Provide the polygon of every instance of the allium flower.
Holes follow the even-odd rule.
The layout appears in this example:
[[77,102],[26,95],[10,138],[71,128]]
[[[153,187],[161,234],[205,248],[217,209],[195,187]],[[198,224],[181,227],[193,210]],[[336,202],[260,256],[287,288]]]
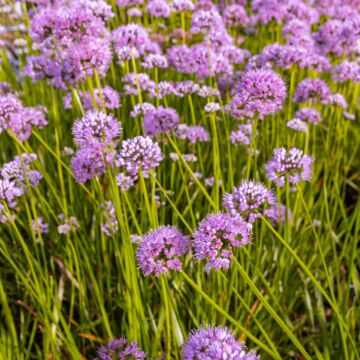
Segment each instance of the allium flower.
[[191,72],[191,69],[189,69],[189,58],[191,51],[189,47],[185,45],[174,45],[176,46],[172,46],[167,49],[167,55],[170,65],[174,68],[181,73],[182,73],[186,74]]
[[15,183],[20,190],[25,191],[28,185],[33,186],[37,186],[42,178],[42,174],[36,170],[30,170],[30,164],[37,159],[36,154],[30,154],[24,153],[19,156],[14,157],[12,161],[5,163],[1,169],[0,168],[0,173],[3,179],[6,179]]
[[120,63],[131,59],[131,57],[137,58],[141,55],[145,53],[147,47],[150,41],[148,35],[147,31],[140,25],[133,23],[128,23],[130,24],[123,25],[116,29],[112,33],[112,40],[113,38],[115,52],[117,53]]
[[235,117],[241,119],[245,117],[253,117],[258,115],[259,119],[263,119],[267,114],[273,114],[282,109],[283,104],[286,97],[286,89],[285,84],[282,78],[272,70],[255,70],[253,71],[249,71],[244,74],[236,89],[236,94],[230,105],[230,112]]
[[193,2],[190,0],[173,0],[170,4],[172,11],[174,12],[193,11],[195,7]]
[[171,7],[169,3],[165,0],[150,0],[147,6],[147,10],[152,16],[156,18],[161,17],[168,18],[170,15],[171,11]]
[[15,182],[7,179],[0,179],[0,212],[4,210],[5,208],[4,203],[6,203],[8,207],[12,208],[16,206],[15,197],[19,197],[23,194],[23,190],[17,186]]
[[41,234],[47,234],[49,230],[49,224],[44,222],[43,217],[38,217],[38,218],[31,221],[31,225],[34,233],[38,235]]
[[322,80],[317,78],[313,79],[309,78],[302,80],[296,89],[293,99],[294,102],[298,102],[305,103],[308,101],[315,102],[318,100],[322,102],[327,100],[331,94],[331,92],[327,84]]
[[292,118],[294,119],[289,120],[286,125],[289,128],[294,130],[298,132],[304,132],[304,133],[308,131],[307,123],[297,118]]
[[110,342],[106,345],[99,348],[98,353],[98,360],[113,360],[117,359],[124,360],[129,359],[140,360],[146,358],[146,353],[140,349],[136,342],[130,342],[124,338],[115,339]]
[[182,261],[179,259],[188,252],[190,247],[190,240],[180,232],[176,227],[170,226],[162,226],[144,235],[143,240],[137,251],[137,258],[140,267],[145,275],[153,274],[158,277],[161,273],[166,273],[170,270],[174,270],[181,271],[182,267]]
[[124,172],[120,172],[116,177],[118,187],[123,191],[127,191],[132,187],[133,187],[138,177],[136,176],[138,175],[128,175]]
[[156,109],[154,105],[150,104],[151,103],[143,102],[145,103],[135,105],[134,109],[130,112],[130,116],[134,118],[138,116],[143,115],[143,117],[146,113],[154,111]]
[[185,124],[179,124],[175,132],[175,135],[180,139],[187,139],[191,142],[190,143],[194,144],[198,142],[205,142],[209,141],[209,134],[205,128],[203,126],[199,125],[191,125],[189,126]]
[[140,88],[140,90],[145,91],[152,93],[156,93],[156,86],[155,82],[150,79],[148,74],[144,73],[130,73],[125,76],[124,75],[123,81],[129,85],[125,85],[125,92],[130,95],[138,95],[138,88]]
[[[204,180],[205,185],[209,187],[213,187],[215,184],[215,179],[212,175],[212,177],[206,178]],[[222,179],[218,179],[218,187],[221,187],[223,182],[222,183]]]
[[221,110],[221,107],[219,103],[212,102],[205,104],[204,111],[207,113],[214,113]]
[[334,81],[339,82],[344,82],[348,80],[352,80],[355,82],[360,82],[360,65],[356,62],[351,62],[346,60],[333,68],[332,77]]
[[87,181],[92,179],[95,175],[100,176],[106,172],[106,168],[104,156],[105,155],[107,163],[112,163],[112,153],[108,154],[103,154],[103,150],[101,145],[94,144],[88,147],[84,147],[77,151],[71,161],[71,167],[75,178],[79,183],[83,183]]
[[161,106],[151,112],[149,112],[144,115],[144,129],[146,134],[153,136],[162,133],[170,132],[171,130],[175,130],[179,122],[179,117],[176,111],[172,108],[165,108]]
[[250,145],[251,140],[252,136],[252,125],[250,124],[240,124],[237,131],[232,131],[230,135],[230,142],[235,145]]
[[214,9],[210,10],[199,10],[194,12],[192,17],[191,28],[191,32],[196,33],[201,33],[206,34],[212,29],[219,29],[224,27],[223,21],[219,13]]
[[135,18],[139,18],[143,16],[143,12],[139,9],[134,7],[135,8],[131,8],[127,10],[127,13],[126,11],[128,17]]
[[103,211],[103,216],[106,221],[105,222],[100,229],[109,237],[113,235],[117,232],[119,227],[118,224],[115,208],[112,202],[111,201],[107,201],[101,205],[101,207]]
[[81,147],[88,147],[94,145],[109,145],[114,139],[118,137],[121,133],[122,128],[120,122],[115,119],[112,115],[108,115],[102,111],[88,111],[83,118],[76,120],[73,126],[73,131],[74,139],[77,145]]
[[219,97],[220,95],[220,93],[218,89],[214,88],[204,85],[197,90],[197,95],[201,97]]
[[127,139],[123,140],[121,145],[121,149],[117,158],[116,163],[117,166],[122,167],[127,171],[127,173],[133,176],[137,176],[139,171],[142,170],[145,177],[148,170],[158,167],[163,158],[161,150],[157,143],[152,141],[153,140],[149,137],[138,136],[131,139]]
[[227,26],[238,27],[243,27],[247,26],[249,22],[249,18],[244,7],[242,5],[234,4],[235,5],[230,5],[225,8],[223,14],[224,21]]
[[266,188],[264,184],[250,180],[243,180],[239,187],[234,187],[233,192],[225,194],[223,202],[224,207],[228,209],[233,214],[239,213],[245,220],[253,224],[257,218],[261,218],[262,214],[266,211],[272,209],[276,203],[276,197],[271,191]]
[[33,127],[43,128],[47,123],[45,116],[45,109],[40,106],[36,107],[23,107],[19,99],[15,95],[11,95],[0,96],[0,134],[3,130],[10,129],[20,141],[25,141],[30,137]]
[[141,5],[143,2],[143,0],[116,0],[116,4],[121,8],[127,7],[128,6],[132,6]]
[[[187,162],[195,162],[199,159],[193,154],[181,154],[182,158]],[[169,155],[170,159],[173,161],[179,161],[180,159],[179,155],[177,153],[171,152]]]
[[225,45],[223,46],[222,46],[218,49],[220,54],[226,58],[227,58],[230,63],[233,64],[241,64],[245,62],[245,60],[252,54],[247,50],[241,49],[234,45]]
[[288,151],[284,148],[274,149],[273,158],[266,164],[265,169],[268,180],[276,182],[277,185],[283,187],[285,183],[286,178],[288,178],[290,184],[296,184],[302,180],[311,181],[312,171],[313,157],[304,154],[303,151],[296,148],[292,148]]
[[10,116],[19,112],[22,110],[22,105],[19,99],[14,95],[10,94],[11,95],[0,96],[0,133],[5,129],[6,129],[10,126],[8,125],[10,118]]
[[349,113],[344,111],[342,114],[344,118],[350,120],[354,120],[356,119],[356,115],[354,114]]
[[286,14],[286,10],[283,2],[276,0],[261,0],[252,2],[252,11],[255,15],[253,21],[259,24],[263,25],[267,24],[272,21],[276,21],[279,25],[284,19]]
[[150,54],[146,56],[145,55],[143,63],[142,64],[143,67],[148,69],[157,68],[162,68],[160,69],[166,68],[168,67],[168,63],[167,59],[164,55],[158,54]]
[[346,109],[348,108],[348,104],[345,98],[342,94],[338,93],[334,93],[336,94],[330,94],[327,98],[322,101],[323,104],[328,104],[343,107],[341,108]]
[[308,23],[295,18],[284,25],[282,29],[282,34],[288,41],[292,41],[292,39],[295,39],[304,36],[308,36],[310,33],[310,24],[308,24]]
[[316,125],[322,121],[322,117],[320,112],[315,109],[311,108],[302,108],[295,112],[295,118],[300,119],[300,120],[312,123]]
[[218,360],[222,359],[251,360],[260,360],[260,356],[257,356],[255,352],[251,351],[247,353],[244,343],[236,340],[232,332],[225,327],[217,327],[213,328],[209,326],[206,328],[201,328],[193,332],[189,335],[188,340],[183,347],[183,360]]
[[193,246],[195,253],[195,258],[199,261],[206,260],[205,268],[206,272],[212,269],[218,270],[222,268],[227,269],[229,268],[231,260],[233,257],[233,247],[240,247],[249,243],[249,228],[247,223],[243,220],[239,214],[218,213],[216,214],[211,214],[201,221],[197,229],[193,234]]
[[181,97],[195,93],[199,90],[199,85],[196,83],[190,80],[186,80],[188,81],[181,81],[176,83],[175,85],[176,95],[180,97]]
[[54,85],[62,89],[66,89],[68,85],[74,85],[88,76],[92,76],[95,69],[100,76],[104,76],[112,59],[108,31],[105,25],[105,19],[114,16],[109,5],[100,0],[80,0],[78,1],[57,1],[39,10],[31,19],[30,34],[34,41],[34,48],[41,51],[38,56],[30,56],[24,72],[35,80],[47,78],[52,81]]
[[58,217],[59,219],[62,223],[57,228],[59,234],[66,234],[72,230],[75,230],[79,228],[80,226],[76,218],[77,217],[71,216],[67,219],[64,214],[59,214]]

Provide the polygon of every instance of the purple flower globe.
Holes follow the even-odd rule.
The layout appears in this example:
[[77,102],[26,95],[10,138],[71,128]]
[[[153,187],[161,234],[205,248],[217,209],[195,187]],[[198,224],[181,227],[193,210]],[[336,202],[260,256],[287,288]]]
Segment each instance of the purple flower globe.
[[130,342],[124,338],[115,339],[110,342],[106,345],[99,348],[98,353],[98,360],[125,360],[129,359],[140,360],[146,358],[146,353],[140,349],[136,342]]
[[218,213],[216,214],[211,214],[201,221],[197,229],[193,234],[193,246],[195,253],[195,258],[198,260],[206,260],[205,271],[209,271],[212,269],[218,270],[222,268],[227,269],[229,268],[231,260],[233,257],[233,247],[240,247],[249,243],[250,239],[249,229],[249,225],[243,220],[239,214]]
[[73,131],[74,139],[77,145],[83,148],[101,144],[105,145],[109,145],[113,139],[117,138],[121,134],[122,128],[120,122],[115,119],[112,115],[108,115],[102,111],[88,111],[83,118],[76,120],[73,126]]
[[273,209],[276,204],[276,198],[272,191],[266,188],[266,187],[263,183],[250,180],[243,180],[239,187],[235,187],[232,193],[225,194],[223,202],[224,207],[228,209],[233,214],[239,213],[244,219],[250,223],[254,223],[256,219],[261,218],[262,214],[266,214],[266,212]]
[[259,69],[261,70],[253,70],[244,73],[238,85],[235,89],[236,93],[230,105],[230,114],[236,118],[242,119],[246,117],[252,117],[257,116],[261,119],[270,114],[274,114],[282,109],[286,96],[286,87],[283,79],[272,70]]
[[221,360],[225,359],[248,360],[259,360],[261,356],[257,356],[254,351],[247,352],[244,343],[235,339],[233,333],[226,328],[220,326],[214,328],[209,326],[206,328],[201,328],[193,332],[189,335],[188,340],[183,347],[183,360]]
[[130,139],[126,139],[122,141],[121,148],[116,161],[116,165],[125,169],[127,173],[133,176],[137,176],[139,171],[142,170],[144,172],[144,176],[147,176],[147,172],[151,169],[156,168],[163,159],[163,155],[160,148],[158,144],[149,137],[137,136]]
[[313,156],[305,155],[302,150],[296,148],[292,148],[288,151],[284,148],[274,149],[273,158],[266,164],[265,168],[268,179],[275,182],[278,186],[283,187],[287,177],[290,184],[296,184],[302,180],[309,181],[311,180],[312,172],[312,165],[314,161]]
[[162,226],[151,231],[144,235],[143,240],[136,254],[139,265],[145,275],[149,275],[153,274],[156,276],[167,273],[170,270],[182,271],[182,261],[179,259],[188,252],[190,248],[190,240],[185,236],[174,226]]

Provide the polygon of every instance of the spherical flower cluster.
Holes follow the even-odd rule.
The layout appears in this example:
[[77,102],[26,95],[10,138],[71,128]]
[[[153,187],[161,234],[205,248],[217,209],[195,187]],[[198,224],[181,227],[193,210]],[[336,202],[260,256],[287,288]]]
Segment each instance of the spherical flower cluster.
[[144,116],[144,129],[146,134],[153,136],[162,133],[166,133],[172,131],[170,130],[175,130],[179,122],[179,117],[175,109],[171,108],[167,108],[160,106],[153,111],[147,112]]
[[290,120],[289,120],[286,125],[289,128],[294,130],[298,132],[304,132],[304,133],[308,131],[307,123],[297,118],[295,118]]
[[101,228],[102,231],[109,237],[113,235],[117,232],[119,227],[117,218],[115,208],[112,202],[111,201],[107,201],[101,205],[101,207],[103,211],[103,216],[106,221],[104,223]]
[[253,1],[251,9],[254,14],[253,19],[253,23],[264,25],[272,21],[276,21],[279,25],[283,20],[285,18],[286,10],[282,2],[275,0],[268,0],[266,1]]
[[354,22],[350,19],[346,21],[342,21],[338,19],[329,19],[319,28],[317,32],[312,35],[316,43],[316,47],[318,52],[325,54],[331,53],[340,56],[356,51],[357,43],[359,37],[359,33],[355,17]]
[[247,223],[243,220],[239,214],[218,213],[216,214],[211,214],[201,221],[197,229],[193,234],[193,246],[195,253],[195,258],[199,261],[206,260],[205,268],[206,272],[212,269],[218,270],[222,268],[227,269],[229,268],[231,259],[233,258],[233,247],[240,247],[249,243],[249,228]]
[[23,193],[23,191],[18,187],[14,181],[11,181],[7,179],[1,179],[0,177],[0,213],[4,211],[5,207],[5,203],[8,207],[12,208],[16,206],[15,196],[16,197],[20,197]]
[[136,342],[130,342],[124,338],[116,339],[110,341],[107,345],[101,346],[98,350],[98,360],[113,360],[117,359],[124,360],[129,359],[140,360],[146,358],[146,353],[140,349]]
[[158,18],[160,17],[167,18],[170,16],[171,11],[171,7],[169,3],[165,0],[150,0],[147,5],[147,9],[148,13],[152,15],[153,17]]
[[230,142],[235,145],[250,145],[251,140],[252,136],[252,125],[250,124],[239,124],[238,127],[237,131],[232,131],[230,135]]
[[223,202],[224,207],[228,209],[233,214],[239,213],[244,219],[250,223],[254,223],[256,219],[261,218],[262,214],[266,214],[267,211],[272,211],[276,203],[276,196],[260,182],[243,180],[239,187],[234,187],[233,192],[225,194]]
[[24,107],[18,98],[15,95],[9,94],[8,95],[0,96],[0,133],[4,130],[11,130],[20,141],[26,141],[30,136],[34,127],[42,128],[48,124],[45,118],[45,109],[39,106],[37,107]]
[[221,110],[221,107],[219,103],[214,102],[210,102],[205,105],[204,110],[207,113],[216,113],[216,112]]
[[151,69],[156,68],[163,69],[168,67],[168,62],[167,58],[163,55],[159,54],[149,54],[144,57],[144,62],[143,60],[142,65],[144,68]]
[[201,328],[191,333],[183,347],[183,360],[206,360],[225,359],[248,360],[259,360],[261,356],[257,356],[255,352],[251,351],[247,353],[243,342],[236,340],[232,332],[225,327],[216,327],[214,328],[209,326],[206,328]]
[[155,82],[150,79],[148,74],[144,73],[130,73],[123,77],[123,80],[126,84],[124,88],[125,88],[125,92],[130,95],[138,95],[139,88],[142,91],[152,93],[156,95],[156,86]]
[[19,156],[15,156],[13,160],[9,162],[4,164],[0,170],[0,174],[2,178],[10,181],[15,183],[18,188],[23,192],[29,185],[33,187],[38,186],[42,178],[42,174],[37,170],[30,170],[30,164],[34,162],[37,158],[36,154],[30,154],[24,153]]
[[316,125],[322,121],[322,117],[320,112],[315,109],[311,108],[302,108],[295,112],[295,118],[311,123]]
[[279,186],[283,187],[287,178],[290,184],[296,184],[302,180],[311,181],[312,171],[313,157],[304,154],[302,150],[296,148],[292,148],[288,151],[284,148],[274,149],[273,158],[267,163],[265,168],[268,179],[275,182]]
[[144,176],[147,177],[148,170],[158,167],[163,158],[161,150],[157,143],[153,141],[150,137],[137,136],[133,138],[123,140],[121,145],[121,149],[117,157],[116,162],[116,166],[123,167],[128,174],[136,178],[140,170],[143,171]]
[[40,234],[47,234],[49,230],[49,224],[44,222],[43,216],[42,218],[41,216],[31,221],[32,231],[38,236],[40,236]]
[[224,21],[227,26],[236,27],[240,27],[238,26],[244,27],[248,25],[250,21],[245,9],[242,5],[235,4],[227,6],[224,10],[223,15]]
[[181,271],[182,267],[182,261],[179,259],[188,252],[190,247],[190,240],[180,232],[176,227],[170,226],[162,226],[144,235],[143,240],[138,249],[136,254],[139,265],[145,275],[149,275],[153,274],[156,276],[167,273],[170,270],[174,270]]
[[130,24],[123,25],[116,29],[112,33],[112,38],[114,45],[114,49],[117,54],[120,64],[131,59],[131,57],[137,58],[145,53],[147,49],[150,45],[150,41],[147,30],[138,24],[132,23],[128,23]]
[[39,55],[29,57],[24,73],[35,80],[48,79],[57,87],[64,89],[79,82],[92,75],[95,69],[100,76],[104,76],[110,64],[112,56],[108,31],[105,25],[106,19],[113,16],[110,6],[101,0],[91,1],[79,1],[71,0],[52,3],[38,11],[31,19],[30,34],[34,42],[34,47],[41,51]]
[[294,102],[298,102],[305,103],[309,101],[314,103],[317,101],[326,102],[331,94],[331,92],[326,82],[320,79],[312,79],[309,78],[302,80],[296,89],[293,99]]
[[150,103],[145,102],[141,104],[136,104],[134,108],[130,113],[130,116],[133,118],[143,115],[143,117],[146,113],[154,111],[155,109],[154,105],[153,105]]
[[196,33],[201,33],[206,34],[212,29],[220,29],[224,27],[223,20],[218,12],[214,9],[209,10],[205,9],[201,9],[194,12],[192,17],[191,28],[191,32]]
[[73,130],[74,140],[77,145],[82,148],[89,147],[93,145],[110,145],[114,139],[120,136],[122,130],[121,123],[115,119],[112,115],[109,115],[102,111],[97,111],[93,110],[86,113],[83,118],[76,120],[73,126]]
[[283,104],[286,97],[286,88],[283,79],[273,71],[269,70],[255,70],[244,73],[236,89],[236,93],[230,105],[230,111],[233,116],[240,119],[247,117],[252,117],[257,116],[262,119],[269,114],[274,114],[282,109]]
[[325,99],[324,99],[322,103],[325,104],[333,105],[342,107],[343,109],[347,109],[348,105],[348,104],[345,98],[342,94],[338,93],[334,93],[336,94],[331,94]]
[[121,8],[133,6],[140,5],[143,3],[143,0],[116,0],[116,4]]
[[180,139],[186,139],[190,141],[190,143],[194,144],[198,142],[205,142],[209,141],[209,134],[207,131],[203,126],[199,125],[195,125],[179,124],[175,132],[175,135]]
[[170,4],[172,11],[175,12],[193,11],[195,7],[193,2],[190,0],[173,0]]
[[113,162],[112,158],[113,154],[109,151],[107,154],[103,153],[104,149],[101,144],[93,144],[87,147],[80,148],[75,154],[71,161],[71,167],[75,178],[79,183],[83,183],[87,181],[92,179],[95,175],[100,176],[106,172],[106,168],[105,161],[109,163]]
[[102,111],[88,111],[83,118],[76,120],[73,126],[73,133],[75,142],[80,148],[72,159],[71,165],[75,179],[81,183],[91,180],[95,175],[100,176],[106,172],[106,163],[112,164],[114,159],[114,154],[113,141],[121,134],[122,128],[120,123],[112,115],[108,115]]
[[68,218],[63,214],[59,214],[58,217],[61,223],[57,228],[58,233],[61,234],[66,234],[70,232],[72,230],[77,230],[80,226],[75,216],[69,216]]
[[356,62],[352,62],[345,60],[345,61],[341,63],[334,67],[332,74],[332,77],[334,81],[339,82],[344,82],[348,80],[351,80],[355,82],[360,82],[360,65]]

